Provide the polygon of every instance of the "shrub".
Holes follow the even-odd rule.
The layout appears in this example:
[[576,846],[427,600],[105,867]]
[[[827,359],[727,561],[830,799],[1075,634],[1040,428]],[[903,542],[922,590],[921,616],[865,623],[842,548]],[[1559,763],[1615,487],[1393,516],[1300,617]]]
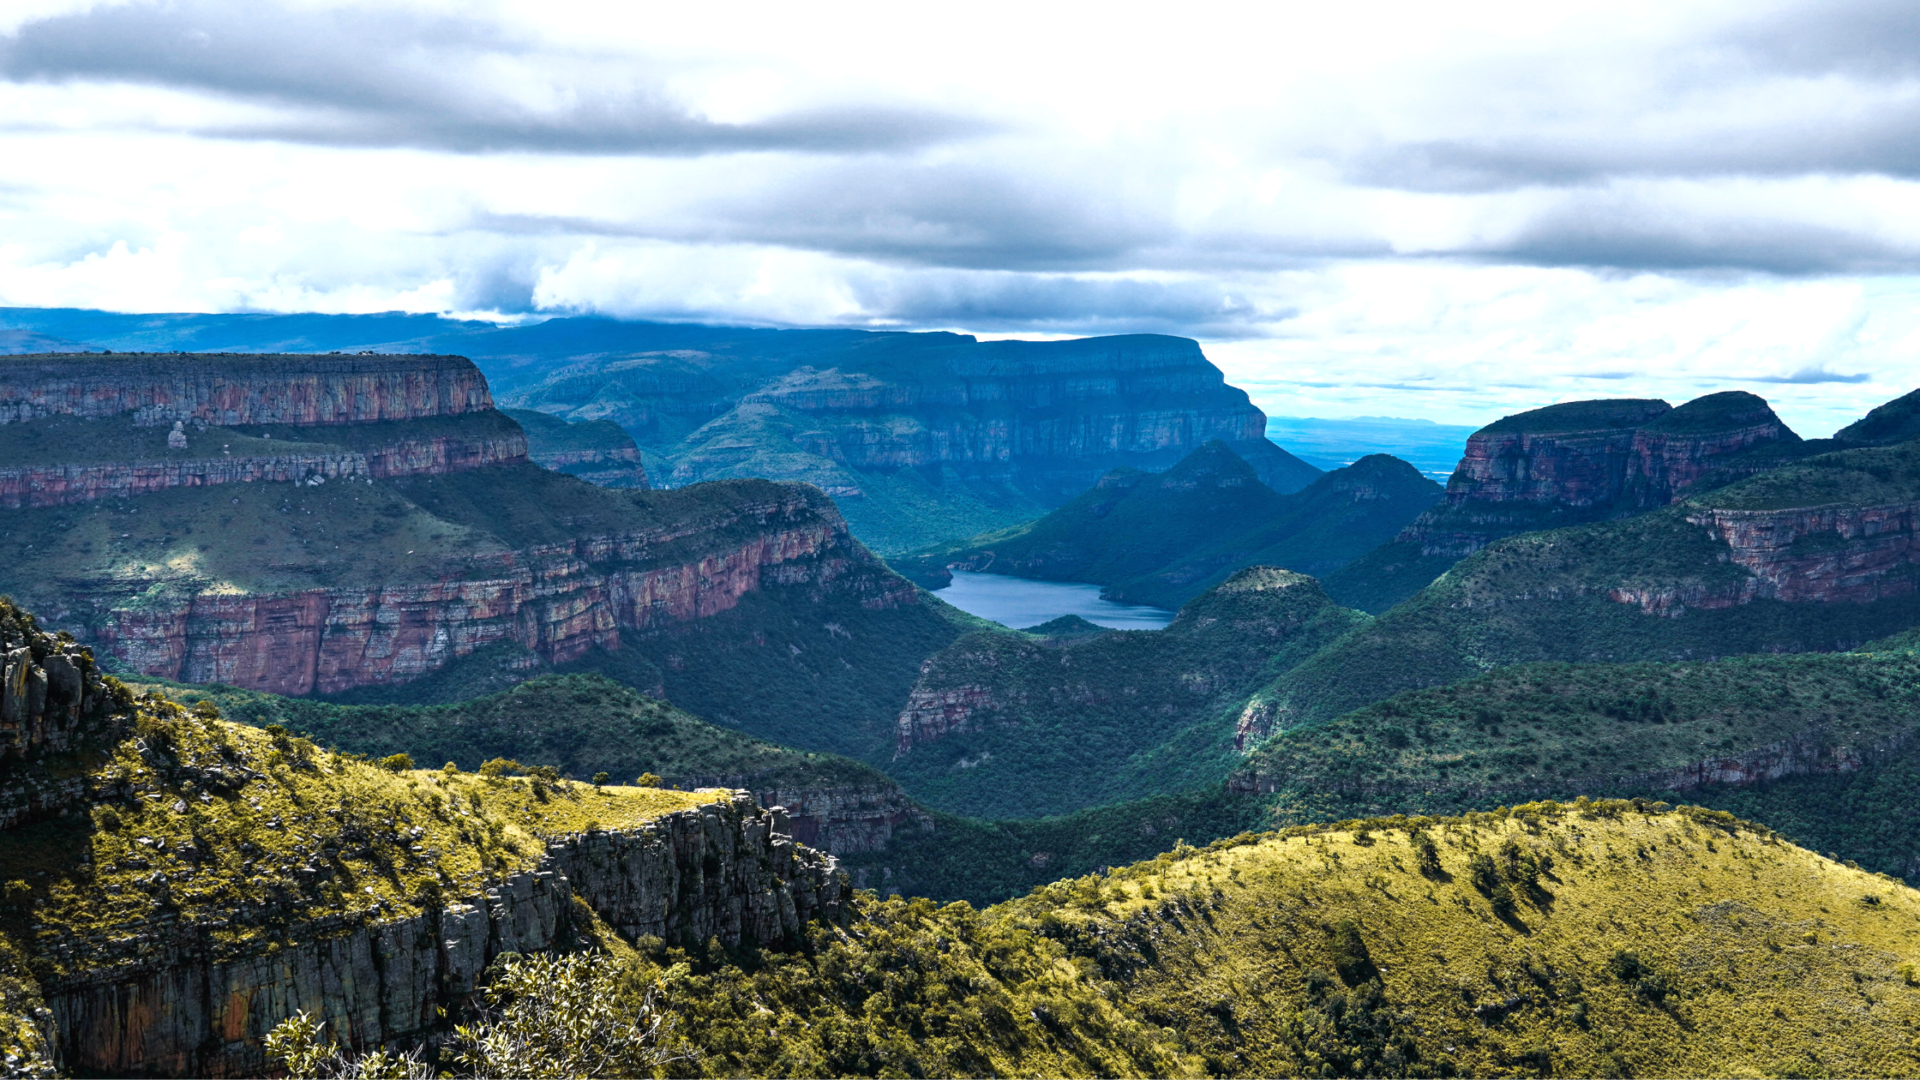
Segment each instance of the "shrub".
[[601,771],[594,774],[592,782],[596,788],[604,786],[611,782],[611,774],[605,771]]
[[635,785],[644,788],[659,788],[664,786],[664,780],[659,776],[651,772],[645,772],[635,779]]
[[413,769],[414,765],[410,755],[403,753],[399,753],[380,759],[379,765],[388,771],[397,773]]
[[1424,876],[1430,878],[1438,878],[1443,871],[1437,845],[1430,835],[1423,831],[1415,834],[1412,840],[1417,870]]

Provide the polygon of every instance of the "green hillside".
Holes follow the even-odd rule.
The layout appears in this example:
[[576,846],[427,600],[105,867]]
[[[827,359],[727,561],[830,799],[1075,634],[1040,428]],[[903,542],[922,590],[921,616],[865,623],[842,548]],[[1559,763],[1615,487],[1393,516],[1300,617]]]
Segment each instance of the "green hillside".
[[[1576,662],[1701,659],[1746,653],[1846,650],[1920,623],[1920,600],[1913,593],[1869,603],[1756,601],[1724,607],[1683,601],[1684,615],[1649,613],[1637,605],[1607,599],[1611,592],[1710,598],[1729,594],[1752,576],[1727,558],[1727,547],[1686,516],[1697,509],[1767,510],[1864,506],[1920,500],[1920,442],[1890,447],[1853,449],[1818,455],[1636,518],[1512,536],[1467,557],[1418,594],[1277,679],[1255,702],[1275,729],[1323,720],[1406,689],[1443,684],[1501,665],[1552,660]],[[1917,572],[1908,564],[1888,571],[1894,579]],[[1800,543],[1844,542],[1816,535]]]
[[624,782],[649,772],[676,786],[820,788],[891,783],[876,770],[841,756],[792,750],[706,723],[687,712],[596,674],[548,674],[501,692],[444,706],[347,705],[254,692],[223,686],[154,685],[170,698],[188,705],[209,701],[229,717],[259,726],[279,724],[320,744],[376,758],[404,752],[426,767],[449,761],[470,772],[495,757],[551,767],[581,780],[603,771]]
[[1119,601],[1175,607],[1244,566],[1275,566],[1318,577],[1336,572],[1396,534],[1440,497],[1443,489],[1401,459],[1377,453],[1326,474],[1298,492],[1283,497],[1286,504],[1275,518],[1201,546],[1199,550],[1153,572],[1110,584],[1106,594]]
[[1111,599],[1175,608],[1245,566],[1270,565],[1315,575],[1335,569],[1393,536],[1439,497],[1442,489],[1403,461],[1375,454],[1324,475],[1297,491],[1282,496],[1259,482],[1254,470],[1223,442],[1202,447],[1162,474],[1117,469],[1087,491],[1038,520],[947,546],[889,560],[896,570],[935,589],[949,580],[948,565],[1035,579],[1102,583]]
[[1271,568],[1249,568],[1185,606],[1167,629],[1049,638],[1001,630],[968,633],[929,660],[906,707],[943,717],[949,701],[967,701],[970,716],[932,742],[922,737],[884,766],[917,799],[944,810],[979,817],[1035,817],[1073,811],[1107,802],[1210,786],[1223,779],[1233,762],[1234,706],[1248,691],[1355,626],[1364,617],[1330,603],[1311,578]]
[[1920,895],[1896,882],[1828,861],[1728,815],[1659,803],[1535,803],[1467,817],[1378,819],[1238,838],[1046,887],[981,912],[965,905],[865,898],[846,928],[818,927],[806,951],[793,954],[666,948],[650,942],[618,959],[636,1005],[645,986],[674,1025],[666,1041],[687,1055],[672,1071],[697,1076],[786,1075],[1441,1076],[1910,1075],[1920,1064],[1912,1030],[1920,1019],[1913,955],[1920,930]]

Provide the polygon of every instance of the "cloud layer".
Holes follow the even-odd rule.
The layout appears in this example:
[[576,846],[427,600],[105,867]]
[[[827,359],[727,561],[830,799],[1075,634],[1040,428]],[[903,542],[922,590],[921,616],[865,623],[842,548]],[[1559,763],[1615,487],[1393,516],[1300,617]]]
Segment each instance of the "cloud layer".
[[653,10],[533,4],[39,0],[0,22],[0,304],[162,309],[569,311],[771,324],[948,327],[993,334],[1185,333],[1248,368],[1239,376],[1335,409],[1382,410],[1331,392],[1412,394],[1433,415],[1465,420],[1514,396],[1663,392],[1732,379],[1766,385],[1821,423],[1911,382],[1917,344],[1905,310],[1920,263],[1920,7],[1904,0],[1783,0],[1689,4],[1221,6],[1115,11],[1097,23],[1033,4],[923,12],[894,5]]

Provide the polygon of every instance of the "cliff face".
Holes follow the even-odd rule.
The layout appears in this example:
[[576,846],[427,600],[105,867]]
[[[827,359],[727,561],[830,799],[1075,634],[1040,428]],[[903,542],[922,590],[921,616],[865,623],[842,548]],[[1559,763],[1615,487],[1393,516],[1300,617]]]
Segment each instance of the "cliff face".
[[[1417,545],[1424,556],[1462,557],[1503,535],[1615,517],[1667,505],[1708,477],[1721,484],[1780,462],[1749,451],[1800,442],[1760,398],[1741,392],[1726,392],[1697,399],[1675,409],[1658,400],[1589,401],[1552,406],[1502,419],[1472,435],[1442,503],[1401,532],[1397,541]],[[1743,468],[1742,454],[1754,459]]]
[[618,425],[603,418],[570,422],[536,410],[511,409],[503,410],[527,432],[529,457],[544,468],[573,475],[600,486],[645,489],[650,487],[643,465],[641,452],[631,436]]
[[761,810],[744,791],[715,804],[664,816],[634,830],[570,836],[551,844],[537,869],[510,875],[481,894],[454,898],[418,915],[386,920],[323,915],[289,926],[282,942],[232,950],[211,943],[206,929],[162,918],[145,927],[127,927],[110,943],[56,942],[46,949],[56,958],[87,961],[72,974],[41,982],[68,1067],[115,1075],[257,1076],[268,1067],[260,1042],[277,1022],[303,1008],[323,1020],[341,1041],[358,1048],[425,1035],[441,1027],[438,1010],[464,1010],[492,958],[506,952],[540,952],[572,940],[576,897],[627,938],[653,935],[667,941],[782,944],[798,934],[806,920],[837,917],[845,900],[833,859],[794,845],[781,810]]
[[[100,722],[107,705],[107,692],[95,675],[92,654],[69,639],[41,632],[31,617],[0,596],[0,764],[74,749],[89,729]],[[0,794],[0,829],[26,813]]]
[[494,408],[485,380],[470,360],[456,356],[127,354],[42,354],[0,358],[0,424],[60,415],[99,418],[130,416],[136,425],[171,425],[177,421],[218,426],[287,424],[320,425],[446,417]]
[[982,342],[952,334],[849,335],[788,356],[682,349],[584,369],[571,367],[509,395],[512,404],[572,419],[612,419],[625,427],[645,450],[669,461],[672,485],[749,475],[812,482],[835,496],[862,539],[884,551],[901,551],[1021,521],[1065,501],[1117,466],[1163,469],[1212,439],[1226,441],[1251,462],[1259,479],[1281,492],[1301,488],[1319,472],[1264,440],[1265,417],[1188,340],[1145,335],[1062,342]]
[[[594,649],[618,649],[622,634],[714,617],[766,583],[830,589],[851,568],[876,569],[827,500],[794,487],[749,482],[640,501],[531,467],[524,430],[492,406],[485,382],[468,360],[438,356],[141,356],[16,357],[0,363],[0,508],[17,514],[0,531],[0,591],[14,592],[140,674],[302,695],[406,682],[495,643],[518,646],[522,665],[569,663]],[[563,467],[644,491],[646,483],[633,442],[609,422],[570,424],[537,413],[544,449]],[[899,587],[874,603],[912,603],[910,586]]]
[[[220,593],[177,594],[98,612],[92,633],[99,646],[142,674],[193,682],[221,682],[288,695],[337,693],[360,686],[406,682],[497,642],[514,642],[551,664],[568,662],[595,648],[618,648],[622,630],[643,631],[717,615],[763,584],[809,582],[827,589],[852,566],[870,562],[847,538],[844,525],[802,488],[759,484],[752,495],[700,520],[669,520],[650,530],[597,536],[503,553],[458,578],[235,595]],[[690,549],[699,554],[686,558],[673,549]]]

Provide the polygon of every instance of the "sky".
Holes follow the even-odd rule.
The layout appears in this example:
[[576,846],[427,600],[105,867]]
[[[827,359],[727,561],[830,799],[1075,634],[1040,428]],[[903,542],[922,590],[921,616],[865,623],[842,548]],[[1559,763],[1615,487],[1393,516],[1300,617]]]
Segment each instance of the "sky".
[[133,311],[423,311],[514,320],[571,313],[758,325],[960,330],[997,338],[1148,332],[1189,336],[1270,414],[1395,415],[1470,425],[1557,400],[1759,392],[1803,435],[1820,436],[1920,384],[1920,5],[1909,0],[1485,3],[796,5],[522,2],[8,1],[0,2],[0,304]]

